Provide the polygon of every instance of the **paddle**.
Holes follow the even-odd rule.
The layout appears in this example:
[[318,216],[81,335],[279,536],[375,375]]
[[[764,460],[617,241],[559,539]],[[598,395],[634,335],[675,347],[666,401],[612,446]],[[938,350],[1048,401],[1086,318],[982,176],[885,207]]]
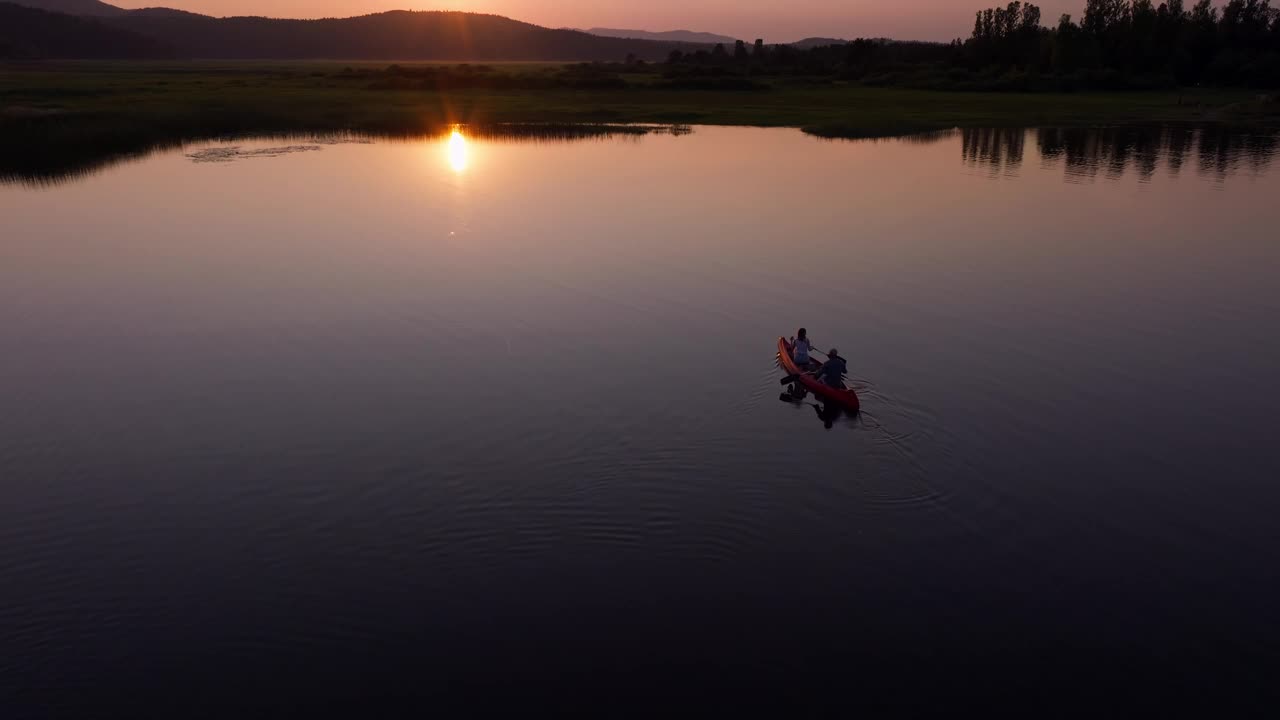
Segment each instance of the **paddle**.
[[[786,376],[780,380],[780,385],[786,385],[795,382],[801,378],[801,374],[794,374]],[[848,374],[842,375],[842,379],[847,380],[849,379]],[[806,375],[814,375],[814,373],[803,373]]]
[[821,406],[815,403],[806,401],[802,399],[792,396],[788,393],[784,393],[778,397],[780,401],[793,405],[807,405],[816,408],[821,409]]

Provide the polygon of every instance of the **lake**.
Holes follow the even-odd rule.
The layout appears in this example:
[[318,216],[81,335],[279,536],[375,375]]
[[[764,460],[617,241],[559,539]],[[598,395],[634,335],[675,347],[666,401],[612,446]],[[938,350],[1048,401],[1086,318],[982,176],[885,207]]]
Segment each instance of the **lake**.
[[[32,715],[143,708],[178,716],[349,708],[396,700],[421,709],[511,701],[622,712],[648,701],[819,710],[952,708],[963,698],[1023,698],[1041,710],[1063,699],[1242,707],[1276,692],[1280,460],[1275,413],[1280,395],[1280,175],[1277,136],[1202,129],[967,130],[887,140],[825,141],[789,129],[700,127],[674,132],[559,139],[450,134],[424,138],[294,137],[202,142],[64,171],[7,174],[0,192],[0,676]],[[781,401],[775,343],[800,328],[846,357],[863,412],[825,424],[814,405]]]

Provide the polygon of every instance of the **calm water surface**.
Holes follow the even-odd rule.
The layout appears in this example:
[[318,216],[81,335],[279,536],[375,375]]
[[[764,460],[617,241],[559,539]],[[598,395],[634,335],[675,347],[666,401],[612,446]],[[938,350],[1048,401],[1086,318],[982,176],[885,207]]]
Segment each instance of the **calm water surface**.
[[[0,691],[39,715],[81,703],[230,713],[401,697],[433,703],[501,697],[626,709],[636,694],[794,701],[792,707],[947,706],[961,696],[1057,696],[1250,702],[1269,692],[1280,657],[1277,402],[1280,398],[1280,180],[1274,137],[1182,130],[969,131],[889,141],[825,142],[792,130],[696,128],[694,133],[563,142],[282,140],[197,143],[72,178],[9,179],[0,192]],[[826,429],[813,407],[780,402],[775,339],[802,326],[847,357],[865,410]]]

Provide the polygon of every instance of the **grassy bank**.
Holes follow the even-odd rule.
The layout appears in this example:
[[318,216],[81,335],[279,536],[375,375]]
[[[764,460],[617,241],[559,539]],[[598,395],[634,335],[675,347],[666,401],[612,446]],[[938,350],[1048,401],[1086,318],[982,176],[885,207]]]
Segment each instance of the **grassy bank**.
[[[141,63],[75,63],[8,65],[0,75],[0,107],[10,118],[24,108],[105,118],[126,117],[165,124],[180,121],[193,125],[259,125],[265,128],[402,130],[448,122],[653,122],[839,128],[868,133],[961,126],[1022,126],[1280,119],[1280,106],[1251,108],[1253,94],[1245,91],[1190,90],[1177,92],[1048,94],[960,93],[874,88],[797,78],[765,79],[755,91],[667,88],[656,74],[565,69],[547,64],[476,65],[463,72],[444,66],[454,80],[418,79],[414,72],[442,65],[400,65],[401,72],[388,72],[386,63],[250,63],[208,62],[179,64]],[[458,77],[505,77],[508,87],[467,87]],[[456,86],[439,90],[433,83]]]
[[33,163],[76,163],[81,156],[123,154],[179,141],[243,133],[294,133],[344,131],[379,133],[432,133],[452,123],[657,123],[792,126],[826,137],[857,137],[906,133],[954,127],[1072,126],[1105,124],[1211,122],[1273,126],[1280,123],[1280,104],[1260,101],[1245,91],[1191,90],[1183,92],[1050,94],[965,93],[874,88],[799,77],[769,78],[743,88],[706,89],[674,86],[653,69],[517,64],[490,66],[325,62],[249,63],[63,62],[0,66],[0,154],[12,174]]

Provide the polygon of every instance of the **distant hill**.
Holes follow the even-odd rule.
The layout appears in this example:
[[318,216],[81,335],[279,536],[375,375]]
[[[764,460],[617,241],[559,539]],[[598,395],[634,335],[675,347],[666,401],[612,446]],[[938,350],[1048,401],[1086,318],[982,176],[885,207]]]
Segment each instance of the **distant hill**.
[[498,61],[536,60],[551,61],[620,61],[631,55],[648,60],[664,59],[673,49],[691,50],[700,47],[684,43],[608,38],[570,30],[553,30],[495,15],[438,11],[425,12],[395,11],[341,19],[300,20],[253,17],[217,18],[163,8],[147,8],[104,19],[113,26],[169,44],[185,57],[216,59],[344,59]]
[[592,28],[585,31],[590,34],[605,37],[624,38],[662,41],[713,44],[723,43],[729,45],[736,43],[737,39],[732,37],[705,32],[699,32],[684,30],[662,31],[657,32],[651,31],[628,29]]
[[791,46],[801,49],[805,49],[835,45],[844,45],[850,41],[843,39],[815,37],[810,37],[791,43]]
[[0,58],[17,59],[143,59],[173,57],[174,51],[158,41],[122,29],[110,26],[96,18],[78,17],[21,6],[6,2],[0,2]]
[[[240,17],[219,18],[163,7],[129,10],[96,0],[0,0],[4,2],[72,16],[99,18],[113,26],[146,37],[183,57],[217,59],[373,59],[487,61],[518,60],[571,61],[619,61],[630,55],[646,60],[662,60],[673,50],[692,51],[720,43],[732,46],[738,39],[725,35],[684,30],[660,31],[606,28],[553,30],[495,15],[446,11],[394,11],[349,18],[311,20]],[[848,43],[845,39],[810,37],[789,44],[802,49]],[[6,35],[14,35],[14,28],[7,28]]]
[[[164,7],[128,10],[95,0],[0,0],[4,3],[99,20],[110,26],[96,32],[102,37],[90,40],[91,29],[83,25],[63,39],[47,32],[22,44],[25,56],[73,57],[75,37],[87,43],[80,57],[94,57],[106,46],[143,52],[144,45],[164,54],[207,59],[336,59],[478,61],[620,61],[631,55],[644,60],[662,60],[674,49],[693,51],[702,46],[676,39],[660,40],[607,37],[574,30],[554,30],[495,15],[444,11],[426,12],[394,11],[349,18],[309,20],[250,17],[218,18]],[[10,23],[0,30],[0,37],[21,40],[21,27]],[[126,32],[109,41],[103,33],[107,28]],[[3,51],[16,56],[16,48]]]
[[6,0],[15,4],[27,7],[72,15],[95,17],[109,17],[122,15],[130,11],[125,9],[96,0]]

